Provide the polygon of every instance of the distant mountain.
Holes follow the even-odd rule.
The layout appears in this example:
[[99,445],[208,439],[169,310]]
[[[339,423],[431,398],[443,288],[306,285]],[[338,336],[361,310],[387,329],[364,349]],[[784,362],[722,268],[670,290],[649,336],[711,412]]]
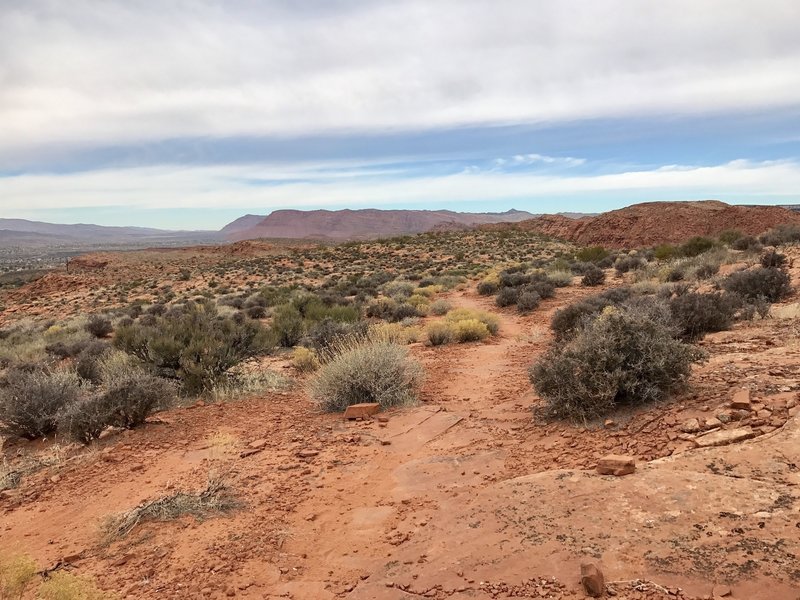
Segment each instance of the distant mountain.
[[787,224],[800,224],[800,214],[781,206],[751,206],[731,205],[715,200],[704,201],[654,202],[635,204],[628,207],[578,219],[569,219],[560,215],[544,215],[507,227],[517,227],[576,242],[583,245],[600,245],[617,248],[630,248],[652,246],[663,243],[680,243],[694,236],[717,236],[725,230],[736,230],[749,235],[758,235],[778,225]]
[[536,216],[524,211],[511,210],[500,213],[464,213],[445,210],[392,210],[370,209],[346,210],[314,210],[310,211],[292,210],[277,210],[257,221],[257,215],[247,215],[229,224],[220,231],[228,240],[238,240],[264,238],[303,238],[341,240],[366,239],[418,233],[446,228],[459,228],[490,223],[517,222]]
[[102,226],[89,224],[57,224],[21,219],[12,219],[0,218],[0,247],[15,245],[35,246],[73,244],[170,243],[183,240],[212,240],[221,238],[219,233],[210,231],[173,231],[139,227]]

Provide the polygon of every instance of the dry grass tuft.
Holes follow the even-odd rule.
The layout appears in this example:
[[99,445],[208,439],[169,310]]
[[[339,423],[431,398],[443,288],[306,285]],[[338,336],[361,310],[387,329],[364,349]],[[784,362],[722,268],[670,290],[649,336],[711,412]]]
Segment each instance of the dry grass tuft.
[[90,579],[74,575],[61,571],[57,571],[49,576],[40,586],[36,597],[45,600],[111,600],[117,598],[116,595],[100,590]]
[[37,566],[34,560],[30,556],[19,554],[0,556],[0,598],[9,600],[22,598],[25,591],[30,583],[36,575],[37,571]]
[[166,522],[186,516],[192,516],[201,520],[213,514],[231,511],[241,506],[241,502],[232,495],[230,489],[222,477],[211,475],[205,488],[195,493],[180,491],[140,505],[128,512],[109,517],[101,526],[104,542],[109,543],[126,536],[141,523],[152,522]]

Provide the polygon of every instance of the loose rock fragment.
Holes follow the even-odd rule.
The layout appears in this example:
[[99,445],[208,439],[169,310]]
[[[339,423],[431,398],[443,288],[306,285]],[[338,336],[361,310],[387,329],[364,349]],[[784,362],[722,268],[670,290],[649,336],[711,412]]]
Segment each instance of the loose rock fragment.
[[618,455],[609,455],[599,460],[596,469],[597,473],[604,475],[624,476],[633,473],[636,467],[634,458],[630,456]]
[[370,417],[379,412],[381,406],[377,403],[360,403],[348,406],[344,413],[344,418],[349,420],[362,419]]
[[735,394],[731,403],[731,408],[739,410],[750,410],[752,405],[751,402],[749,389],[742,389]]
[[603,595],[605,588],[604,576],[601,570],[593,563],[583,563],[581,566],[581,582],[586,593],[592,597],[599,597]]

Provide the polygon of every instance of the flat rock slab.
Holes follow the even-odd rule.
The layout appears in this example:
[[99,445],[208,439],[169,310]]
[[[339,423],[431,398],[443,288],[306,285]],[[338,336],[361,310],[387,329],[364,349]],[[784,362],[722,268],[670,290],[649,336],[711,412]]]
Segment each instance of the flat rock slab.
[[380,409],[380,405],[377,403],[361,403],[348,406],[344,412],[344,419],[351,420],[360,419],[364,419],[378,413]]
[[749,427],[745,427],[734,429],[717,431],[694,439],[696,446],[702,448],[719,446],[723,446],[753,438],[757,434]]

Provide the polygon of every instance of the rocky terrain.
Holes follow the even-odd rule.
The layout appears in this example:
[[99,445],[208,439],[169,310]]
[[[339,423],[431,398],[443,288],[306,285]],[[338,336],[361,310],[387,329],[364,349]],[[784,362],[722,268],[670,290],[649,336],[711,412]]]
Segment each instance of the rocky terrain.
[[653,202],[638,204],[594,216],[572,219],[557,215],[545,215],[519,223],[516,227],[541,233],[586,245],[599,245],[616,248],[625,248],[656,245],[666,243],[681,243],[694,236],[716,236],[727,230],[735,230],[748,235],[757,235],[781,224],[800,224],[800,214],[787,208],[772,206],[736,206],[713,200],[685,202]]

